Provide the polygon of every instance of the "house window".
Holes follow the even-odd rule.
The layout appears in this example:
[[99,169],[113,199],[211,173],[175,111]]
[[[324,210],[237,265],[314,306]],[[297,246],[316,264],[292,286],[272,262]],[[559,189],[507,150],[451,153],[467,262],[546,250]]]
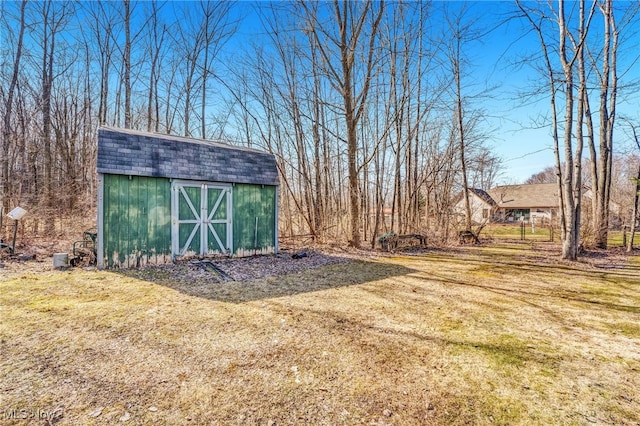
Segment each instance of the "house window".
[[515,220],[518,221],[528,221],[530,217],[530,209],[515,209],[514,212]]
[[489,209],[485,209],[487,208],[483,209],[482,213],[482,217],[483,219],[487,219],[489,216]]

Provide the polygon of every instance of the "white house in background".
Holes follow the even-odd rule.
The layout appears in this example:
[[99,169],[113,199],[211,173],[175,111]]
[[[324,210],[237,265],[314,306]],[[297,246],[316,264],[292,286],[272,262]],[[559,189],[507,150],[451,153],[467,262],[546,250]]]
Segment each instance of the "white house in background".
[[[481,189],[473,188],[469,188],[469,199],[471,214],[471,221],[477,224],[494,221],[493,214],[494,216],[497,204],[487,192]],[[465,215],[465,204],[462,193],[458,195],[455,201],[454,210],[456,214],[463,216]]]
[[[476,223],[495,222],[510,222],[521,221],[537,223],[556,219],[558,211],[558,188],[556,183],[545,184],[507,185],[496,187],[486,191],[480,189],[470,188],[469,192],[472,221]],[[465,204],[461,194],[455,200],[454,210],[457,214],[465,215]]]
[[[547,184],[530,184],[498,186],[487,191],[474,188],[469,189],[472,222],[477,224],[491,222],[512,222],[521,221],[538,224],[556,220],[558,216],[558,208],[559,200],[557,183],[549,183]],[[614,225],[623,223],[623,219],[620,217],[622,209],[618,203],[610,202],[610,224]],[[583,212],[589,215],[593,192],[588,186],[583,188]],[[464,216],[465,208],[463,197],[460,193],[454,201],[454,210],[457,215]]]

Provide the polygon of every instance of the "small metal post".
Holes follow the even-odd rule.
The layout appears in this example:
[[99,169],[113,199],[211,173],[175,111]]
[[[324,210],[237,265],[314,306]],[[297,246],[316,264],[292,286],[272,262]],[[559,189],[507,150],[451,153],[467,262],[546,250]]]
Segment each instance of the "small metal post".
[[11,254],[15,254],[15,248],[17,235],[18,225],[18,220],[14,220],[14,224],[13,241],[12,245],[10,248],[10,250]]

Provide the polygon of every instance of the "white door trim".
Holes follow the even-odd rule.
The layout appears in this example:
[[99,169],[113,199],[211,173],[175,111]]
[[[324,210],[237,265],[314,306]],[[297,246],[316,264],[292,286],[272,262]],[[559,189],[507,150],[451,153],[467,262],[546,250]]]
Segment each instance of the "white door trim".
[[[194,238],[199,234],[200,242],[200,255],[205,255],[209,253],[209,233],[211,233],[222,253],[227,254],[233,253],[232,201],[232,184],[200,181],[178,180],[172,180],[171,187],[171,219],[172,259],[185,255]],[[183,248],[180,247],[179,234],[179,228],[181,224],[195,224]],[[199,187],[201,191],[199,208],[196,208],[186,192],[184,187]],[[179,209],[181,196],[186,202],[194,217],[190,219],[179,219]],[[208,201],[209,189],[220,189],[221,191],[212,209],[208,209]],[[213,226],[214,224],[226,224],[226,248]],[[226,196],[226,206],[225,219],[212,219],[222,203]]]

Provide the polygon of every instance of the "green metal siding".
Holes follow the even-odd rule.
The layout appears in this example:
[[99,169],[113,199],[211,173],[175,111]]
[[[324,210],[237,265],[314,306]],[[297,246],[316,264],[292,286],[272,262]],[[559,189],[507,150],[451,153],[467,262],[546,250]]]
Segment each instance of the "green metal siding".
[[[276,245],[276,187],[263,185],[235,184],[233,188],[233,240],[234,254],[241,256],[256,254],[274,253]],[[257,235],[257,242],[256,239],[256,218],[258,218]]]
[[171,218],[170,179],[104,174],[104,246],[103,250],[106,268],[121,267],[133,267],[151,263],[165,263],[171,261]]
[[[105,174],[103,196],[103,244],[104,264],[106,268],[135,267],[151,263],[158,264],[171,262],[172,239],[171,207],[172,199],[170,179]],[[233,254],[239,256],[274,253],[276,248],[276,187],[266,185],[236,184],[231,188]],[[209,188],[207,201],[208,211],[212,211],[222,190],[218,188]],[[221,199],[217,208],[210,221],[225,219],[227,197]],[[184,188],[193,202],[200,206],[200,186]],[[227,245],[224,224],[211,223],[223,246]],[[178,238],[181,245],[185,244],[193,227],[179,228]],[[187,218],[194,216],[187,205],[181,202],[178,206],[181,215]],[[210,252],[219,251],[219,246],[210,232],[208,242]],[[190,249],[198,252],[200,241],[196,236],[190,245]]]

